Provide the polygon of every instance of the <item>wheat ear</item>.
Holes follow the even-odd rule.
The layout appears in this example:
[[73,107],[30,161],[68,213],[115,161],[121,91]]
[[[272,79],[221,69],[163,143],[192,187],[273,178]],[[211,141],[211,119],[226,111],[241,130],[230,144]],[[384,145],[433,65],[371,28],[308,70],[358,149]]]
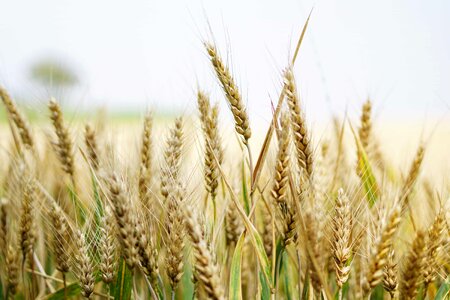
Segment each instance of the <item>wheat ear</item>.
[[19,239],[22,252],[22,259],[25,261],[26,258],[32,258],[33,250],[36,239],[35,230],[34,203],[36,195],[33,182],[31,182],[26,184],[22,199],[22,210],[20,218],[20,223],[19,230],[20,234]]
[[7,286],[7,290],[6,292],[7,298],[14,299],[14,295],[17,293],[17,289],[19,282],[19,258],[18,251],[13,246],[13,241],[8,246],[5,264],[6,264]]
[[95,130],[91,125],[87,124],[85,126],[84,137],[89,161],[92,167],[97,172],[100,166],[100,161],[99,157],[100,153],[98,147],[97,138],[97,134]]
[[372,104],[369,98],[367,101],[363,104],[361,116],[361,121],[360,119],[361,124],[358,132],[361,143],[365,151],[368,152],[368,149],[371,138],[372,124],[371,118],[372,108]]
[[446,223],[444,210],[441,210],[437,215],[434,220],[428,231],[428,240],[426,254],[426,263],[423,274],[425,286],[426,288],[436,277],[436,272],[438,268],[438,264],[437,259],[440,251],[443,245],[442,241],[443,241],[445,225]]
[[187,231],[192,242],[195,251],[194,252],[195,259],[194,268],[198,275],[197,278],[200,280],[209,299],[220,300],[224,299],[218,268],[214,261],[213,255],[210,250],[206,241],[202,233],[201,227],[198,223],[197,219],[193,214],[193,208],[188,208],[184,210]]
[[74,160],[73,143],[70,136],[68,131],[64,123],[63,116],[61,109],[58,103],[53,99],[51,99],[48,105],[50,112],[50,117],[52,121],[58,141],[54,143],[55,149],[57,153],[59,159],[62,165],[63,170],[73,178],[74,178]]
[[7,239],[8,227],[8,213],[7,208],[9,201],[5,198],[1,198],[0,201],[0,254],[2,254],[4,258],[5,257],[8,249],[7,245],[8,245]]
[[322,257],[323,259],[322,251],[320,247],[320,239],[319,237],[321,233],[318,230],[317,219],[315,213],[307,211],[304,216],[304,221],[305,231],[307,243],[306,245],[307,249],[308,266],[312,285],[316,293],[320,293],[323,286],[322,271]]
[[388,217],[387,223],[385,225],[382,229],[380,236],[375,244],[374,248],[372,249],[367,270],[363,280],[362,289],[363,287],[363,293],[366,295],[377,285],[382,281],[383,277],[383,271],[386,264],[389,251],[392,245],[394,236],[401,218],[400,217],[400,209],[396,205]]
[[152,284],[156,285],[159,272],[157,263],[158,253],[150,235],[150,231],[148,226],[145,226],[145,222],[140,217],[138,219],[136,230],[136,235],[139,237],[137,245],[140,263],[145,275],[149,277],[152,283]]
[[426,233],[422,231],[418,231],[412,245],[411,249],[408,254],[406,258],[405,265],[402,271],[402,279],[400,287],[400,299],[410,300],[415,299],[417,294],[421,276],[423,274],[423,270],[425,261],[426,249]]
[[0,86],[0,96],[8,112],[9,116],[17,128],[23,144],[30,148],[34,148],[34,141],[30,126],[29,125],[26,120],[20,112],[8,93],[4,88]]
[[56,265],[56,269],[62,273],[66,273],[70,270],[69,263],[69,256],[70,230],[71,230],[68,222],[62,210],[56,202],[53,202],[49,212],[50,217],[52,225],[53,239],[52,243]]
[[103,283],[109,284],[113,282],[115,277],[116,263],[116,237],[115,226],[114,221],[111,209],[109,205],[107,205],[104,211],[104,215],[102,218],[102,223],[99,248],[100,260],[99,268],[101,273]]
[[298,96],[295,80],[292,68],[287,68],[284,73],[284,80],[287,102],[289,107],[291,119],[291,123],[293,134],[294,145],[296,150],[297,159],[299,167],[305,172],[305,176],[311,178],[313,170],[313,156],[312,147],[309,134],[303,114],[300,107],[300,100]]
[[417,150],[413,161],[408,172],[408,174],[403,184],[401,192],[401,197],[403,201],[403,211],[408,207],[411,195],[413,191],[414,186],[420,173],[420,170],[425,153],[425,149],[423,145],[419,145]]
[[185,244],[184,241],[184,221],[181,208],[183,197],[183,190],[179,182],[174,184],[176,185],[171,187],[174,189],[169,196],[167,208],[167,218],[166,225],[168,234],[167,241],[168,247],[166,256],[167,274],[170,280],[173,295],[183,274],[183,253]]
[[343,190],[344,189],[339,189],[337,199],[335,205],[335,214],[333,217],[332,225],[333,231],[333,242],[332,247],[336,277],[336,282],[339,288],[342,289],[342,287],[348,279],[351,268],[349,262],[352,252],[351,231],[352,233],[352,213],[349,199]]
[[129,198],[126,197],[123,185],[113,173],[108,183],[109,185],[109,199],[112,205],[117,226],[119,240],[121,245],[122,254],[129,268],[133,270],[138,258],[138,251],[136,246],[137,242],[137,238],[135,234],[135,229],[136,223]]
[[177,182],[178,178],[179,170],[181,162],[181,156],[183,140],[183,122],[182,118],[176,118],[174,126],[170,131],[170,135],[166,143],[166,148],[164,152],[164,156],[165,164],[161,170],[161,193],[166,201],[168,197],[173,183]]
[[94,268],[93,263],[89,255],[88,245],[86,241],[85,236],[80,230],[76,230],[75,233],[77,249],[75,256],[75,262],[78,268],[78,275],[82,294],[85,298],[89,299],[94,290],[95,280]]
[[228,69],[222,61],[214,45],[209,43],[205,43],[206,49],[218,79],[222,87],[235,121],[235,131],[241,136],[244,143],[246,146],[251,136],[251,131],[249,123],[249,118],[242,99],[238,88]]
[[150,201],[149,188],[151,184],[152,158],[152,134],[153,120],[151,112],[148,112],[144,117],[141,146],[140,155],[140,159],[139,182],[138,186],[139,190],[139,198],[144,208],[148,208],[150,205]]
[[236,244],[243,229],[242,228],[242,223],[236,205],[230,201],[228,204],[225,219],[226,224],[225,228],[226,232],[226,243],[228,246],[232,246]]
[[383,286],[386,291],[390,293],[391,299],[394,299],[395,293],[398,288],[398,278],[397,274],[398,272],[397,268],[397,264],[395,261],[395,253],[393,249],[391,249],[388,255],[387,263],[386,264],[384,269]]
[[203,92],[199,90],[197,94],[199,112],[205,139],[205,163],[204,172],[207,192],[209,192],[213,200],[213,202],[216,199],[219,177],[219,172],[217,164],[222,162],[223,157],[218,130],[218,107],[216,106],[211,108],[208,96]]

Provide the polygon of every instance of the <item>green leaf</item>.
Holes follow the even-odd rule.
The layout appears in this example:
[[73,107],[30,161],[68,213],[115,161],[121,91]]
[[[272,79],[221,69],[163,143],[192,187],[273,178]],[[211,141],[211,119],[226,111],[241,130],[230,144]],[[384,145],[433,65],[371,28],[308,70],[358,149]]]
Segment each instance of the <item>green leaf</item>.
[[284,287],[286,298],[286,300],[291,300],[292,298],[292,290],[291,285],[292,281],[290,278],[290,270],[288,262],[289,257],[286,251],[281,252],[281,258],[282,262],[281,263],[283,275],[284,283]]
[[250,237],[252,241],[256,251],[256,253],[260,263],[261,270],[266,278],[270,287],[273,287],[273,284],[271,274],[271,269],[270,262],[265,251],[264,244],[262,239],[258,232],[252,223],[249,223],[248,226],[250,229]]
[[368,159],[367,155],[358,137],[352,127],[351,127],[355,140],[357,146],[358,158],[357,167],[361,177],[367,199],[369,203],[369,207],[372,207],[376,202],[379,197],[379,192],[378,185],[371,166]]
[[86,208],[85,208],[83,203],[80,200],[73,186],[74,185],[68,184],[67,187],[69,195],[70,198],[77,212],[77,217],[81,223],[82,224],[84,224],[86,220]]
[[382,285],[380,284],[373,289],[370,299],[373,300],[380,300],[384,299],[384,289]]
[[243,161],[242,164],[242,191],[244,202],[244,206],[246,214],[249,215],[250,211],[250,203],[247,186],[246,180],[246,176],[245,165]]
[[65,290],[62,288],[58,290],[51,294],[47,295],[42,299],[47,300],[62,300],[66,298],[65,295],[66,294],[68,298],[76,296],[80,294],[81,290],[81,289],[78,283],[73,283],[68,285],[67,285]]
[[277,286],[278,278],[281,273],[281,269],[282,267],[281,262],[283,253],[285,249],[285,247],[281,239],[278,239],[277,243],[276,244],[275,259],[276,257],[276,265],[271,267],[275,268],[275,272],[274,285]]
[[0,274],[0,300],[3,300],[4,299],[3,290],[2,277],[1,275],[3,274]]
[[449,299],[447,298],[450,294],[450,276],[448,276],[445,282],[442,283],[434,299],[436,300],[440,300]]
[[262,289],[261,290],[261,299],[264,300],[269,300],[271,295],[270,288],[267,282],[267,280],[265,276],[260,272],[259,271],[259,276]]
[[[185,263],[183,269],[183,273],[181,281],[183,285],[178,288],[177,293],[180,293],[182,299],[193,299],[195,295],[194,292],[195,286],[194,288],[193,277],[193,268],[192,264],[189,264]],[[162,292],[164,287],[162,284],[162,288],[158,287],[159,290],[162,290],[158,292],[158,296],[162,299],[164,299],[163,294]],[[185,257],[188,257],[189,253],[187,248],[186,246],[184,250],[185,252]]]
[[241,272],[242,255],[244,242],[245,242],[245,232],[243,232],[240,237],[236,245],[233,256],[231,264],[230,272],[229,295],[229,299],[236,300],[242,300]]
[[229,182],[226,178],[226,175],[223,171],[219,163],[218,167],[229,192],[232,200],[236,206],[239,213],[243,221],[251,242],[256,252],[258,260],[260,264],[261,269],[268,282],[271,289],[273,286],[271,275],[271,267],[267,255],[265,251],[263,242],[261,237],[257,230],[249,218],[248,215],[243,208]]
[[132,284],[132,279],[133,281],[132,275],[133,277],[132,272],[127,265],[123,257],[122,256],[119,264],[114,295],[114,299],[117,300],[128,300],[131,298]]
[[303,287],[302,295],[302,299],[309,299],[309,284],[310,280],[309,276],[309,272],[306,272],[306,274]]

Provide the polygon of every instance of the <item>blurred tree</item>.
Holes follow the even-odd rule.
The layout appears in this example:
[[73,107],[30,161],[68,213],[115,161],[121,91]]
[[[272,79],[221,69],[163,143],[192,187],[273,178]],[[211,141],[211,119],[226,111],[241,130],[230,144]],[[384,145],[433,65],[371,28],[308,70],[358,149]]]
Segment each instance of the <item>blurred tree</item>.
[[45,60],[39,61],[35,64],[31,66],[31,78],[36,81],[36,82],[45,86],[48,88],[60,88],[62,87],[69,88],[73,86],[78,83],[78,78],[74,70],[67,65],[55,60],[51,59],[47,59]]

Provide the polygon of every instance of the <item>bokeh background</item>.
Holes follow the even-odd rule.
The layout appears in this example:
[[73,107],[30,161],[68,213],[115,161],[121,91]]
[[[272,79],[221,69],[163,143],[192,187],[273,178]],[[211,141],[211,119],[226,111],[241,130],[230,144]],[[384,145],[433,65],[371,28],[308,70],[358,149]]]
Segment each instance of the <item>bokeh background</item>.
[[45,106],[50,96],[54,96],[75,116],[83,116],[105,106],[111,114],[139,117],[150,107],[160,116],[190,115],[196,113],[195,90],[199,86],[211,93],[212,99],[221,102],[225,137],[234,136],[232,121],[202,44],[204,40],[214,41],[231,68],[247,104],[255,136],[262,137],[270,121],[272,108],[281,88],[281,72],[288,62],[309,12],[313,9],[311,20],[295,69],[308,121],[314,129],[316,143],[327,136],[332,115],[345,116],[357,127],[362,104],[369,96],[373,102],[377,134],[382,137],[382,146],[392,161],[407,165],[420,140],[428,142],[430,172],[447,172],[450,168],[448,157],[450,126],[450,2],[445,0],[423,1],[413,0],[389,1],[332,0],[306,1],[229,0],[224,1],[175,0],[169,1],[133,0],[127,1],[105,0],[35,0],[0,1],[0,83],[8,89],[29,115],[48,116]]
[[[219,100],[220,96],[202,45],[202,40],[214,38],[223,56],[227,57],[247,101],[254,121],[267,121],[271,114],[270,103],[280,90],[280,72],[286,65],[309,11],[314,7],[312,18],[296,69],[306,107],[313,119],[328,118],[330,112],[359,111],[361,102],[368,96],[374,99],[376,111],[380,114],[397,118],[443,118],[449,113],[450,85],[450,2],[445,0],[425,1],[371,1],[349,0],[295,1],[240,0],[218,1],[181,0],[165,1],[137,0],[126,1],[106,0],[37,0],[0,1],[0,82],[9,88],[16,97],[33,104],[45,103],[51,94],[80,110],[91,109],[93,105],[105,105],[114,110],[138,111],[147,106],[153,106],[162,111],[188,111],[195,106],[194,90],[197,84],[212,92]],[[70,71],[69,78],[58,79],[59,71]],[[47,76],[53,72],[53,81]]]

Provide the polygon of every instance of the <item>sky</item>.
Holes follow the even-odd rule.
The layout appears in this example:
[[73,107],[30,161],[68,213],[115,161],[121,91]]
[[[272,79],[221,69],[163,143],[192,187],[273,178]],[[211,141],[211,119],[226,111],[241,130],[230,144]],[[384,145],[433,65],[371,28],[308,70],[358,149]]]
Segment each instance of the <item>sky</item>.
[[[50,96],[71,98],[71,103],[79,109],[90,109],[94,106],[106,105],[113,110],[141,111],[150,107],[161,111],[187,113],[195,111],[195,92],[198,86],[210,93],[213,101],[219,101],[226,110],[226,104],[213,73],[203,46],[202,41],[214,41],[224,59],[230,67],[247,105],[252,120],[267,122],[271,115],[271,103],[277,99],[281,88],[283,70],[287,65],[307,16],[314,6],[310,24],[295,67],[295,72],[304,109],[316,121],[335,113],[357,115],[364,100],[369,96],[374,103],[375,114],[398,118],[449,118],[450,109],[450,1],[386,0],[373,1],[355,0],[281,1],[251,0],[205,1],[191,0],[154,1],[146,0],[42,0],[38,1],[20,0],[9,1],[3,0],[0,4],[0,84],[7,87],[13,95],[27,99],[29,103],[45,103]],[[52,95],[33,84],[29,75],[30,65],[49,56],[70,65],[76,70],[81,80],[76,89]]]

